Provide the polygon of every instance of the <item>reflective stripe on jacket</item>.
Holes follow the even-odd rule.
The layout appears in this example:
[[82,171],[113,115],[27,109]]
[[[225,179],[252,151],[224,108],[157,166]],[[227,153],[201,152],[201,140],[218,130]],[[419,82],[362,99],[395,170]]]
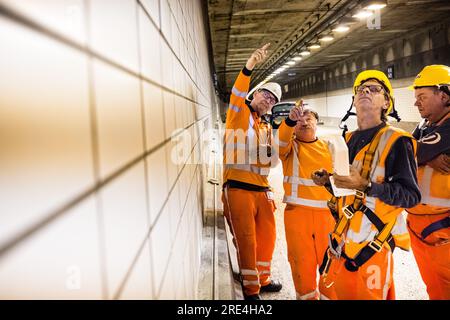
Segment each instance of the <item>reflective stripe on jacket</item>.
[[327,143],[319,139],[313,142],[302,142],[294,138],[294,128],[287,125],[284,121],[278,130],[279,136],[279,152],[283,165],[284,182],[283,185],[285,193],[283,202],[287,203],[319,208],[327,208],[327,201],[330,197],[329,193],[324,187],[315,185],[311,177],[311,173],[322,168],[326,169],[328,172],[332,172],[332,160],[329,152]]
[[419,185],[422,197],[421,203],[414,207],[407,210],[409,213],[416,214],[441,214],[450,211],[450,175],[446,175],[435,170],[426,164],[425,166],[420,166],[418,170],[418,177]]

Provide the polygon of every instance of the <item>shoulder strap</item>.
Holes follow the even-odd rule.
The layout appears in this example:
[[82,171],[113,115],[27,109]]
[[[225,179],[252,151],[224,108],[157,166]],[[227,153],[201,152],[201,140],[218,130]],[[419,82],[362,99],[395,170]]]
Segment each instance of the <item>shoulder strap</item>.
[[[371,141],[367,150],[364,155],[362,166],[362,170],[360,174],[366,180],[370,179],[369,175],[370,175],[375,153],[378,147],[380,140],[382,136],[390,127],[389,125],[386,125],[377,132]],[[365,196],[364,192],[357,192],[355,196],[355,200],[353,204],[353,208],[358,209],[361,204]]]

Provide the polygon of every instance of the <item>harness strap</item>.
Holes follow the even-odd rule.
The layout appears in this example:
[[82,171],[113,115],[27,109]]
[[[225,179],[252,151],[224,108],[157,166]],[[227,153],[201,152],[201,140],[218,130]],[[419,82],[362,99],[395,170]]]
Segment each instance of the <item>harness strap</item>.
[[[437,221],[431,224],[424,229],[420,235],[415,232],[411,227],[409,223],[409,221],[407,221],[407,226],[409,230],[414,236],[427,245],[432,246],[441,246],[450,243],[450,239],[444,239],[435,243],[430,242],[424,239],[427,237],[432,233],[438,230],[443,229],[449,227],[448,222],[449,224],[450,218],[449,216],[445,218]],[[424,233],[426,237],[423,237]],[[446,221],[443,220],[448,220]]]
[[430,235],[432,233],[438,230],[448,228],[450,227],[450,216],[449,216],[445,218],[434,222],[432,223],[424,229],[421,233],[422,239],[424,239]]
[[385,224],[379,218],[372,210],[364,205],[361,205],[360,211],[364,213],[379,232],[375,238],[365,246],[361,250],[354,259],[346,259],[345,266],[350,271],[357,271],[359,267],[365,263],[376,253],[381,251],[385,242],[387,242],[393,252],[395,248],[395,242],[392,236],[391,232],[395,224],[396,220],[393,220]]

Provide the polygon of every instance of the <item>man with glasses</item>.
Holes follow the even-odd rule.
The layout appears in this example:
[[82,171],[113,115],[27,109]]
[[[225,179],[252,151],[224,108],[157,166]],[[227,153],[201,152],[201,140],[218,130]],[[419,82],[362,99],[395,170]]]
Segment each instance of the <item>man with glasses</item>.
[[450,294],[450,143],[450,67],[443,65],[431,65],[425,67],[417,76],[410,89],[414,90],[416,100],[415,105],[424,121],[414,130],[413,135],[418,141],[418,147],[417,158],[419,167],[418,172],[419,185],[422,195],[422,199],[420,204],[408,210],[407,222],[411,237],[411,246],[430,299],[437,299],[450,300]]
[[[396,246],[407,251],[410,245],[410,239],[402,213],[403,209],[415,206],[420,200],[420,193],[417,182],[415,154],[416,144],[412,136],[403,130],[392,127],[385,121],[393,107],[394,103],[392,86],[384,73],[376,70],[366,70],[359,74],[354,83],[353,90],[358,129],[345,135],[349,153],[349,159],[352,164],[349,176],[333,175],[335,186],[341,188],[354,189],[357,194],[337,199],[333,196],[329,203],[330,210],[339,218],[333,231],[330,235],[329,247],[320,270],[327,286],[333,286],[338,299],[395,299],[392,252]],[[314,173],[313,180],[320,185],[330,184],[329,173],[323,170]]]
[[226,127],[224,141],[224,158],[223,189],[222,200],[224,204],[224,213],[233,234],[237,252],[244,294],[247,300],[260,300],[259,291],[273,292],[280,291],[282,287],[281,283],[271,279],[270,275],[272,255],[275,246],[276,234],[274,213],[275,207],[273,195],[267,179],[272,162],[272,134],[270,126],[261,121],[261,117],[267,113],[281,98],[281,87],[276,83],[271,82],[263,84],[254,92],[251,100],[246,100],[249,91],[251,74],[254,67],[265,60],[267,56],[267,49],[270,44],[266,44],[252,53],[245,66],[239,74],[233,86],[226,118]]

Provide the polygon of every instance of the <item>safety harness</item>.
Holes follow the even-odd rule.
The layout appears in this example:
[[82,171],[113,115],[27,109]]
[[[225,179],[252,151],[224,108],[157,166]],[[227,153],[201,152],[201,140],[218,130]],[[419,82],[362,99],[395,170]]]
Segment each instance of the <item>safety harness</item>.
[[[334,196],[328,201],[328,206],[333,216],[337,221],[333,232],[329,234],[329,247],[325,253],[323,261],[319,269],[320,274],[326,279],[333,259],[339,259],[341,256],[346,259],[345,264],[346,269],[352,272],[356,271],[376,253],[381,251],[385,243],[387,242],[393,252],[395,247],[395,243],[391,233],[396,221],[385,223],[369,208],[364,204],[365,192],[357,190],[353,203],[342,208],[343,213],[339,218],[339,200],[341,199]],[[347,256],[342,250],[344,245],[343,233],[348,229],[351,220],[358,211],[363,213],[376,228],[378,232],[374,239],[361,249],[357,255],[352,259]],[[368,149],[365,153],[362,166],[361,176],[365,179],[369,180],[374,157],[382,135],[387,130],[389,126],[385,126],[379,130],[370,143]]]

